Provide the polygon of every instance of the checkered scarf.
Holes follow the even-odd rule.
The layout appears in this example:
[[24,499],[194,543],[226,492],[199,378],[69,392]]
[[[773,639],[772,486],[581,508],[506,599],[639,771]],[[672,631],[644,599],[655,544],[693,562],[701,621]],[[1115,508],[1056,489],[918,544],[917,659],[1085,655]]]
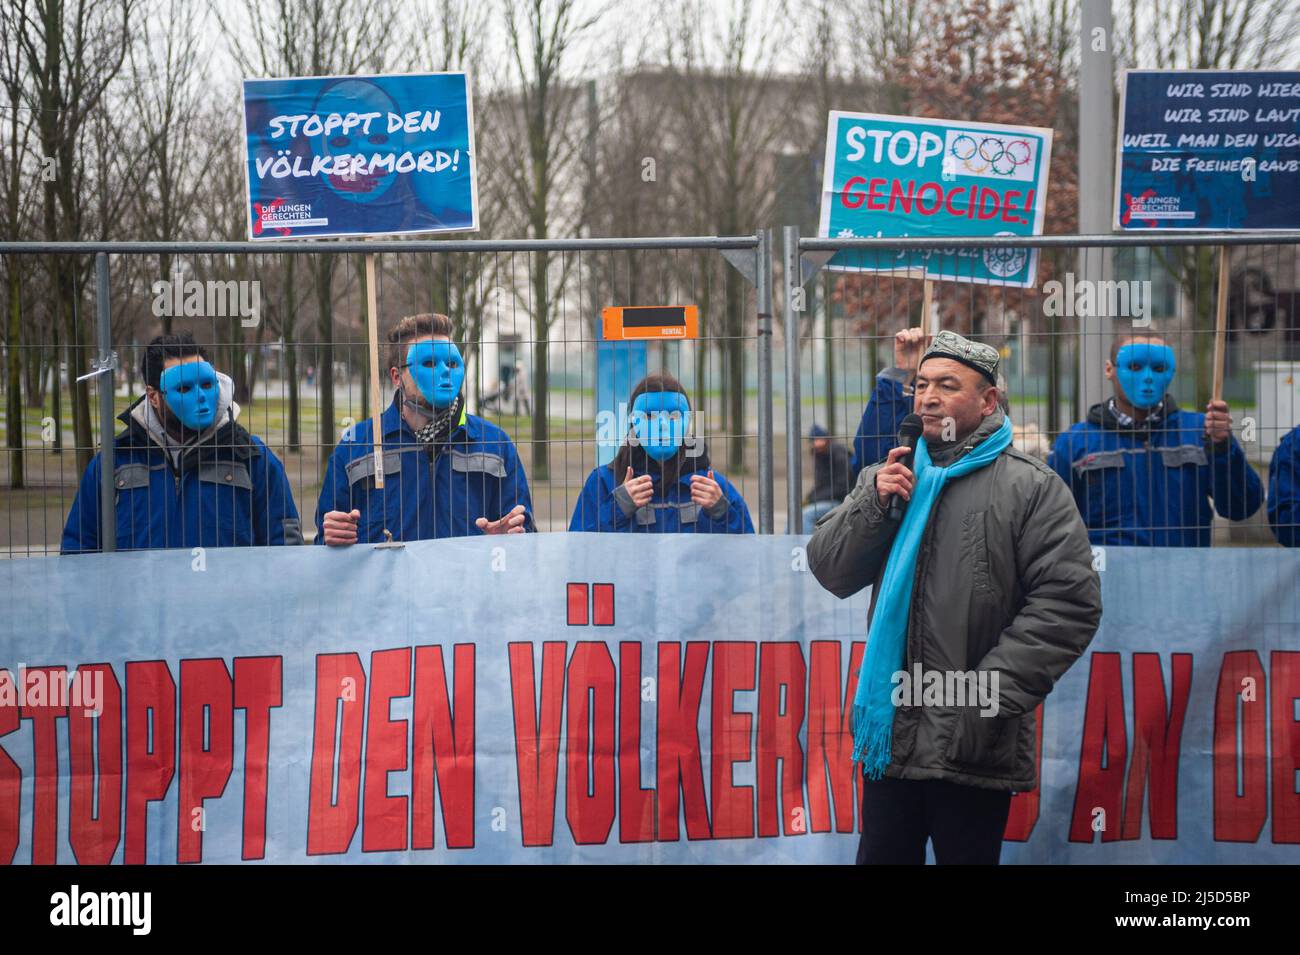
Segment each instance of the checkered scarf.
[[446,444],[451,431],[459,419],[464,403],[463,396],[457,395],[455,401],[445,409],[433,409],[433,417],[429,423],[414,432],[417,438],[424,446]]
[[1165,416],[1165,399],[1150,409],[1145,419],[1140,423],[1132,416],[1126,414],[1120,410],[1114,398],[1112,396],[1108,401],[1107,408],[1114,418],[1119,428],[1125,430],[1135,430],[1140,427],[1150,427],[1160,422]]

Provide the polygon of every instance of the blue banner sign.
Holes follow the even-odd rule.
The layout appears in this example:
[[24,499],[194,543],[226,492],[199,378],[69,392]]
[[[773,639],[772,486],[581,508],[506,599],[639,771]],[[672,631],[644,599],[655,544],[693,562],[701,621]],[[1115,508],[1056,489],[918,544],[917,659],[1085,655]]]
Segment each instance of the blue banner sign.
[[476,231],[478,227],[471,93],[467,73],[456,73],[257,79],[243,81],[246,143],[248,236],[252,240]]
[[1122,87],[1113,226],[1120,231],[1167,230],[1279,230],[1300,228],[1300,71],[1142,71],[1126,71]]

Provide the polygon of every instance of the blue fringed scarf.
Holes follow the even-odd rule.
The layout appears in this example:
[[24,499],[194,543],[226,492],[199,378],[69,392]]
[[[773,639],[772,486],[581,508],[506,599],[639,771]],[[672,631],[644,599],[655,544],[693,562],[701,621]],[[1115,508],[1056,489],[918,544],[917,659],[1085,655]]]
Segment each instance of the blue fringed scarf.
[[895,708],[892,703],[893,675],[904,668],[909,612],[918,553],[929,515],[947,480],[970,473],[992,462],[1012,441],[1012,424],[1007,417],[995,432],[948,468],[932,465],[924,438],[920,439],[913,457],[916,480],[908,508],[891,547],[869,629],[867,644],[855,695],[852,716],[854,739],[853,762],[863,764],[864,772],[870,779],[879,779],[891,760],[892,731]]

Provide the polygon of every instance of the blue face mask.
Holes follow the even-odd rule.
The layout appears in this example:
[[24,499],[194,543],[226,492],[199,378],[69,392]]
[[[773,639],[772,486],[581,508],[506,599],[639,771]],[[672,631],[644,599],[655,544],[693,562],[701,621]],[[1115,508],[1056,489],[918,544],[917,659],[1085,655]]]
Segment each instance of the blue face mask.
[[639,442],[649,456],[661,462],[673,457],[682,446],[690,426],[690,413],[686,396],[679,392],[647,392],[638,396],[634,402],[631,416],[634,432]]
[[452,405],[461,390],[465,375],[464,361],[455,343],[443,341],[421,341],[411,345],[407,353],[407,365],[418,388],[434,408],[444,409]]
[[208,362],[201,359],[195,362],[182,362],[164,370],[160,378],[159,388],[168,406],[177,419],[187,428],[193,430],[203,430],[211,424],[216,416],[220,390],[216,372]]
[[1174,352],[1169,346],[1145,342],[1137,342],[1124,345],[1118,351],[1116,367],[1118,379],[1124,395],[1133,406],[1144,409],[1152,408],[1160,403],[1175,375],[1176,363]]

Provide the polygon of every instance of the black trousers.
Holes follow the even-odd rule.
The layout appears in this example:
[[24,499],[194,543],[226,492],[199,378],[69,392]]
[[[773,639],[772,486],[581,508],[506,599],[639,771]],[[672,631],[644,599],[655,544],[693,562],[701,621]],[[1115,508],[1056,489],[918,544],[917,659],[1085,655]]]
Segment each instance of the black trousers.
[[863,830],[857,855],[857,865],[923,865],[927,840],[932,841],[937,864],[997,865],[999,861],[1003,835],[1009,815],[1011,793],[988,790],[937,780],[909,780],[884,777],[878,780],[865,779],[862,807]]

